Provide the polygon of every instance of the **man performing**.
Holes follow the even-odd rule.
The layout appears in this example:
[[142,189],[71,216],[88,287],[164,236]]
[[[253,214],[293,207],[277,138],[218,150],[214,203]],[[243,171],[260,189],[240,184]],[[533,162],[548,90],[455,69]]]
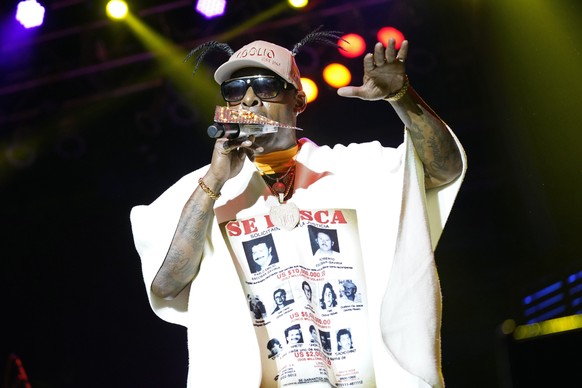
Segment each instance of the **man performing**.
[[[379,142],[321,147],[306,139],[297,139],[296,118],[307,106],[295,58],[304,44],[337,39],[334,33],[315,31],[290,50],[266,41],[254,41],[235,52],[226,46],[230,57],[214,74],[230,113],[248,113],[277,123],[278,131],[249,137],[223,137],[216,140],[209,164],[183,177],[150,205],[136,206],[131,213],[134,241],[142,262],[144,280],[152,308],[163,320],[188,327],[189,359],[188,387],[399,387],[444,387],[440,358],[440,332],[441,314],[440,291],[433,253],[464,175],[465,157],[461,146],[448,127],[413,90],[405,71],[408,41],[397,52],[394,41],[376,44],[373,51],[365,56],[363,85],[339,88],[338,95],[373,101],[384,100],[404,123],[404,142],[397,148],[383,147]],[[282,312],[254,324],[248,313],[247,294],[260,296],[265,301],[275,290],[285,289],[294,295],[301,295],[304,280],[320,291],[326,283],[339,287],[341,279],[352,279],[358,286],[361,303],[340,305],[328,310],[298,298]],[[285,347],[274,359],[265,345],[271,338],[284,336],[289,326],[308,331],[312,324],[323,334],[349,327],[357,342],[357,347],[337,355],[338,342],[314,350],[310,342]],[[271,235],[280,260],[263,271],[250,272],[244,247],[251,240]],[[340,262],[314,258],[308,226],[336,230],[342,253]],[[210,345],[206,346],[196,336],[203,331]],[[199,315],[198,311],[213,311],[213,315]]]

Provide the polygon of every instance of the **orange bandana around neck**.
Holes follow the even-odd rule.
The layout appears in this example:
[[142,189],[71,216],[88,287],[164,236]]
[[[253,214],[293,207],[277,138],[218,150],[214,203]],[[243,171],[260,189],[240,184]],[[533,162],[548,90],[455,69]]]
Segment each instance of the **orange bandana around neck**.
[[294,159],[300,147],[296,144],[295,146],[286,150],[278,151],[263,155],[257,155],[255,158],[254,163],[261,172],[265,174],[270,174],[287,172],[294,163]]

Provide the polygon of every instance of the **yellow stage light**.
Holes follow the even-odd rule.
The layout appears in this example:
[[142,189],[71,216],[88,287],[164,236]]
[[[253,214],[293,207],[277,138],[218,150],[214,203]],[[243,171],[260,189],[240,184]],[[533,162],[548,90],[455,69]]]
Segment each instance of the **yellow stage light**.
[[303,89],[306,94],[306,99],[307,103],[309,103],[313,101],[317,98],[318,94],[318,88],[315,82],[312,80],[308,78],[301,78],[301,82]]
[[126,17],[128,12],[128,6],[126,2],[121,0],[112,0],[107,3],[106,7],[106,11],[108,16],[113,19],[118,19],[116,20],[122,19]]
[[337,63],[332,63],[324,68],[323,73],[323,78],[331,87],[338,88],[349,85],[351,81],[351,72],[344,65]]
[[582,328],[582,314],[577,314],[548,320],[525,325],[517,326],[513,334],[514,339],[521,340],[542,336],[554,334],[567,331],[578,330]]
[[289,5],[296,8],[301,8],[307,6],[308,2],[308,0],[288,0]]

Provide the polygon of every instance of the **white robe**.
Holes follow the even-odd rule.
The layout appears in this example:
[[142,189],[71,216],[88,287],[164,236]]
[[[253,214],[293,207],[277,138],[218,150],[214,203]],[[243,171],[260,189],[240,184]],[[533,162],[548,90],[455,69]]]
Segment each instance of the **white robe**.
[[[334,208],[356,209],[368,292],[370,330],[375,378],[374,387],[443,387],[444,383],[441,371],[440,348],[441,303],[439,283],[433,253],[464,176],[466,161],[461,144],[456,142],[463,155],[463,172],[453,183],[425,191],[422,165],[415,152],[409,134],[405,130],[405,141],[398,149],[383,147],[377,142],[330,147],[318,147],[309,142],[304,144],[297,158],[298,165],[293,202],[301,209]],[[216,218],[209,230],[200,272],[196,279],[172,301],[162,300],[151,293],[150,286],[168,250],[184,204],[198,185],[197,180],[207,172],[208,165],[183,177],[151,204],[134,207],[130,213],[135,245],[141,259],[144,282],[153,311],[163,320],[184,326],[188,328],[189,356],[188,387],[233,386],[254,388],[261,385],[261,360],[253,326],[249,316],[248,303],[241,288],[238,276],[218,225],[222,222],[268,211],[265,201],[268,192],[252,163],[247,160],[240,174],[226,183],[215,205]],[[308,387],[327,386],[314,384]]]

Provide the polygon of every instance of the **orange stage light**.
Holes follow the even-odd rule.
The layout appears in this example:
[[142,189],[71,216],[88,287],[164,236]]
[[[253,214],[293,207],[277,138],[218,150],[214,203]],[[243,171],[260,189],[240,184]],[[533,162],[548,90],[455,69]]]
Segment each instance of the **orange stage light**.
[[392,27],[382,27],[377,33],[377,39],[381,42],[386,46],[386,45],[390,38],[395,38],[395,49],[399,49],[402,43],[405,39],[404,34],[396,28]]
[[349,58],[353,58],[357,57],[361,55],[365,52],[366,48],[366,44],[363,38],[359,35],[354,33],[344,35],[338,42],[338,45],[344,49],[339,49],[340,54],[344,56]]

